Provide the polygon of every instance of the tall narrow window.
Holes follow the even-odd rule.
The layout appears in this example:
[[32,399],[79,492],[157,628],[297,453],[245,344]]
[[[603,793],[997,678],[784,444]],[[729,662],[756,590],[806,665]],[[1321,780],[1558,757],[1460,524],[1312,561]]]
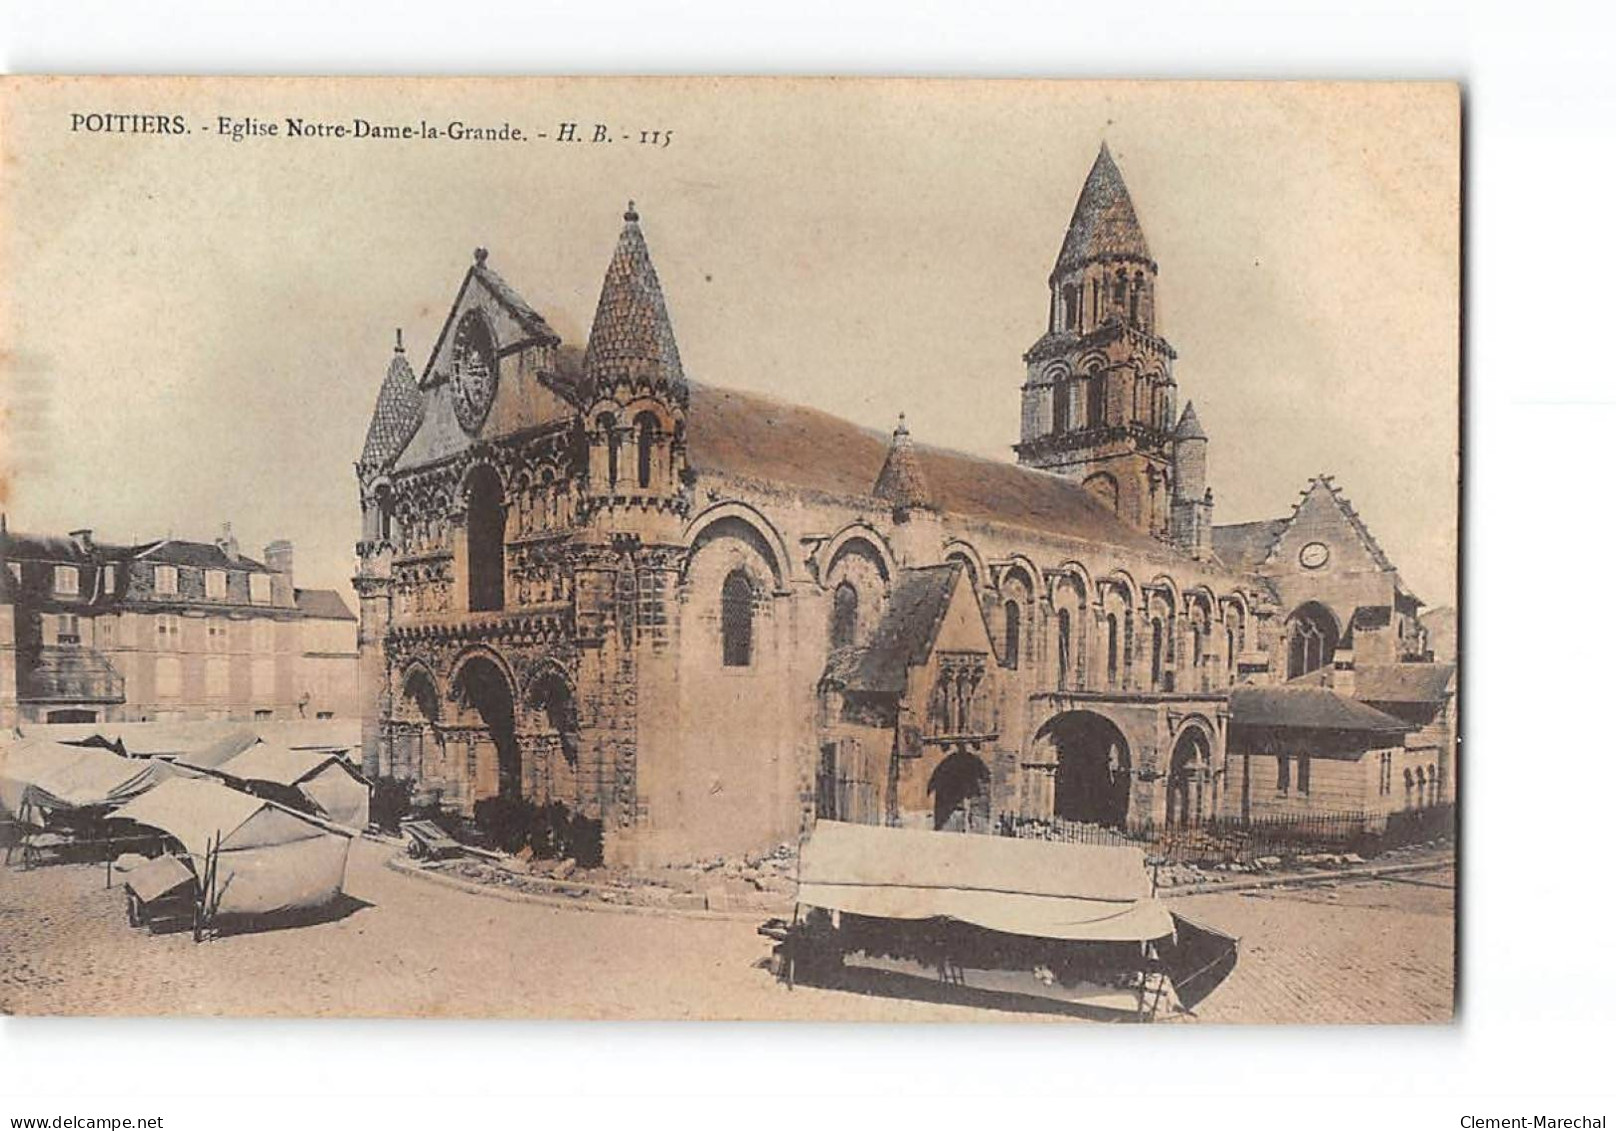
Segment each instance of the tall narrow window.
[[832,618],[830,633],[830,645],[832,649],[848,648],[856,642],[858,622],[858,592],[850,582],[843,581],[834,591]]
[[1064,690],[1068,687],[1071,655],[1071,617],[1068,610],[1062,608],[1057,615],[1057,690]]
[[1162,623],[1160,619],[1152,619],[1151,665],[1151,685],[1153,689],[1160,689],[1163,683],[1164,651],[1164,632]]
[[1064,434],[1070,430],[1071,420],[1071,379],[1063,372],[1053,382],[1053,431],[1057,434]]
[[1142,275],[1136,275],[1129,299],[1129,318],[1131,324],[1137,326],[1139,322],[1139,304],[1143,283]]
[[1117,681],[1119,665],[1119,626],[1115,614],[1107,614],[1106,618],[1107,628],[1107,658],[1106,662],[1107,684],[1114,687]]
[[1005,634],[1004,641],[1005,663],[1007,667],[1014,668],[1019,666],[1019,660],[1021,637],[1021,610],[1019,604],[1013,600],[1005,603]]
[[1233,685],[1237,672],[1237,656],[1234,630],[1229,626],[1226,630],[1226,666],[1227,682]]
[[1092,283],[1091,296],[1091,309],[1090,318],[1091,324],[1098,325],[1099,321],[1099,311],[1101,284],[1100,279],[1094,279]]
[[753,659],[754,595],[752,583],[744,571],[736,569],[726,577],[722,587],[720,613],[722,645],[722,659],[724,667],[750,667]]
[[648,412],[640,415],[637,419],[637,464],[638,486],[643,490],[651,487],[654,448],[657,426],[656,418]]
[[1277,758],[1277,768],[1276,789],[1281,794],[1289,794],[1291,782],[1291,764],[1289,756],[1280,754]]
[[502,610],[504,602],[504,564],[505,508],[502,485],[496,472],[486,465],[480,465],[472,474],[468,488],[467,529],[468,597],[470,611]]
[[1079,329],[1080,311],[1079,295],[1076,287],[1068,284],[1063,291],[1064,319],[1061,329],[1068,331]]
[[1119,272],[1114,281],[1112,293],[1113,305],[1120,310],[1126,298],[1127,285],[1125,275]]
[[1096,371],[1089,374],[1087,380],[1087,399],[1085,423],[1087,427],[1095,427],[1104,423],[1105,415],[1105,378],[1102,372]]
[[609,486],[615,487],[619,475],[618,460],[618,441],[615,418],[610,414],[602,414],[597,420],[597,426],[603,435],[606,448],[606,465],[607,482]]

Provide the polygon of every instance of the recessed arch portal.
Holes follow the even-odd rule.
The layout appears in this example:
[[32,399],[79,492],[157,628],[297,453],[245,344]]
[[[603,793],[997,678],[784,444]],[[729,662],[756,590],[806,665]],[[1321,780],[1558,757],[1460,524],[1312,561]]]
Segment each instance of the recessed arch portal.
[[1167,786],[1167,822],[1169,826],[1192,827],[1201,824],[1211,813],[1211,742],[1206,732],[1199,725],[1189,725],[1184,728],[1173,748]]
[[508,671],[493,655],[480,651],[466,656],[457,667],[451,686],[451,696],[460,713],[460,725],[480,726],[484,730],[497,755],[497,793],[503,797],[519,797],[522,791],[520,752],[515,737],[515,697]]
[[1055,748],[1054,815],[1065,820],[1124,828],[1128,819],[1132,777],[1131,752],[1126,737],[1113,721],[1093,711],[1081,710],[1058,714],[1041,728],[1037,737],[1048,740]]

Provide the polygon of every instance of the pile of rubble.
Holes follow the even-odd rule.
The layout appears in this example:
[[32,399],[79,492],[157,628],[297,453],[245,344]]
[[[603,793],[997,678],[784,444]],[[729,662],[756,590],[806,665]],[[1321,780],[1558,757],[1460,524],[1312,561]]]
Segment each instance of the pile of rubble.
[[470,882],[530,894],[622,905],[705,911],[789,911],[795,896],[796,848],[783,844],[766,853],[747,853],[743,858],[714,857],[684,867],[641,870],[618,868],[580,868],[574,860],[551,861],[532,858],[529,852],[509,856],[491,853],[476,857],[425,863],[419,867]]
[[1367,861],[1357,853],[1309,853],[1290,857],[1267,855],[1248,860],[1203,864],[1176,862],[1165,862],[1155,865],[1155,877],[1158,888],[1166,889],[1225,882],[1237,875],[1259,875],[1284,872],[1328,870],[1362,865]]

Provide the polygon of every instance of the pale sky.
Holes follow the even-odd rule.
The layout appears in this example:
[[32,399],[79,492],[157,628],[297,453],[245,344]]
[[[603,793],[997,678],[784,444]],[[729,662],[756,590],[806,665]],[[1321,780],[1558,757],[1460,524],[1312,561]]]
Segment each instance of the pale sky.
[[[917,439],[1010,460],[1018,432],[1022,355],[1046,325],[1047,278],[1084,177],[1103,138],[1110,143],[1159,266],[1158,329],[1179,352],[1174,376],[1211,437],[1209,468],[1218,524],[1285,515],[1312,473],[1331,472],[1415,591],[1431,605],[1452,603],[1456,568],[1459,247],[1457,90],[1450,86],[747,80],[188,80],[8,82],[0,108],[0,331],[4,331],[5,509],[14,529],[54,533],[89,525],[103,538],[212,537],[227,519],[250,554],[278,536],[296,543],[299,585],[347,588],[359,523],[354,467],[398,326],[419,372],[475,248],[571,343],[582,346],[627,199],[636,200],[689,376],[709,384],[762,391],[887,430],[903,410]],[[396,141],[275,137],[232,142],[201,130],[222,115],[343,121],[511,124],[532,135],[568,122],[609,125],[612,143]],[[182,113],[193,132],[183,137],[71,133],[73,111]],[[637,144],[641,129],[673,131],[666,147]]]

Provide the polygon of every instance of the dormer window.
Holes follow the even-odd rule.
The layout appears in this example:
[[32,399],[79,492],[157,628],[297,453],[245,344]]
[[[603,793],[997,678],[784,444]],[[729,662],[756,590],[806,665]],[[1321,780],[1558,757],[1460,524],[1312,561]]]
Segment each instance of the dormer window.
[[76,567],[59,565],[54,567],[53,592],[56,596],[66,596],[75,597],[79,595],[79,574]]
[[178,581],[178,568],[171,565],[157,565],[155,569],[155,590],[158,595],[167,596],[177,595],[179,590]]
[[112,595],[116,587],[116,567],[110,564],[103,567],[102,576],[102,586],[103,590],[108,596]]
[[271,579],[267,574],[252,574],[249,578],[249,597],[252,604],[268,604],[272,602]]
[[226,599],[227,591],[227,575],[225,571],[219,570],[207,570],[205,574],[205,595],[208,600],[222,601]]

